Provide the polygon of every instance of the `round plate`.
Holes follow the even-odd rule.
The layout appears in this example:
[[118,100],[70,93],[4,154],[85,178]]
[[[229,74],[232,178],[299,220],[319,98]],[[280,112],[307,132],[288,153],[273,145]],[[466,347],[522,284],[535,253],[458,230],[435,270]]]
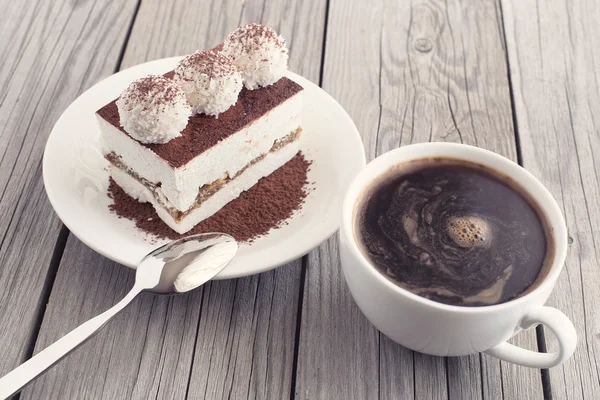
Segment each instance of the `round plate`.
[[[57,121],[47,142],[43,163],[43,175],[46,192],[57,214],[74,235],[97,252],[121,264],[135,268],[143,257],[164,241],[152,241],[129,220],[119,218],[107,209],[112,200],[107,196],[108,177],[107,164],[99,149],[100,132],[94,113],[117,96],[134,80],[149,74],[162,74],[174,68],[181,56],[153,61],[132,67],[111,76],[92,87],[75,100]],[[290,72],[286,75],[304,87],[303,132],[299,148],[312,163],[307,179],[314,185],[300,211],[292,217],[287,225],[271,231],[251,244],[242,244],[235,259],[218,275],[217,280],[250,275],[272,269],[304,255],[324,241],[338,229],[341,206],[346,189],[353,178],[365,164],[364,149],[358,132],[352,120],[338,103],[319,87],[304,78]]]

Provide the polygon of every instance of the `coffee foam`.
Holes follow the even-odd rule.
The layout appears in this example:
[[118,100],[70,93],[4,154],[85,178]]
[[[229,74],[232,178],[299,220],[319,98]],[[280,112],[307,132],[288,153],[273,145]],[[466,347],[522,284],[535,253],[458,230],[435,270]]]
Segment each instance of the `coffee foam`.
[[454,242],[461,247],[465,248],[489,246],[491,242],[491,231],[489,223],[484,219],[477,216],[463,216],[459,217],[453,217],[448,220],[447,225],[447,232]]

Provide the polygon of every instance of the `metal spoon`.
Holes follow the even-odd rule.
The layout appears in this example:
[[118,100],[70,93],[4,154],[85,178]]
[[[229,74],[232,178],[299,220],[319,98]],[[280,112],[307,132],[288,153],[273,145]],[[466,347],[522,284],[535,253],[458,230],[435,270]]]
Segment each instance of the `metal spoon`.
[[145,256],[137,267],[135,284],[125,298],[107,311],[84,323],[0,379],[0,398],[5,399],[20,391],[23,387],[94,335],[111,319],[122,310],[139,294],[145,291],[157,294],[175,294],[187,292],[202,285],[218,274],[233,258],[237,251],[237,242],[231,236],[219,233],[207,233],[182,238],[160,247]]

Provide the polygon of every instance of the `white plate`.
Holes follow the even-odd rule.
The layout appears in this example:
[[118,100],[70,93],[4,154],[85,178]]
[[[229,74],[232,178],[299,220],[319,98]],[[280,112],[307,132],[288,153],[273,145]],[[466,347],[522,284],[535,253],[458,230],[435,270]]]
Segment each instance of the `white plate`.
[[[174,57],[141,64],[113,75],[92,87],[75,100],[57,121],[47,142],[43,163],[43,176],[47,194],[57,214],[74,235],[97,252],[119,263],[134,268],[145,255],[162,242],[151,243],[129,220],[118,218],[107,209],[111,201],[107,195],[108,176],[107,163],[99,151],[99,131],[94,112],[117,97],[131,81],[149,74],[161,74],[173,69],[181,57]],[[304,87],[303,131],[300,148],[312,165],[308,175],[308,181],[315,183],[301,210],[292,217],[287,225],[271,231],[251,244],[241,246],[235,259],[216,278],[225,279],[250,275],[272,269],[304,255],[324,241],[338,229],[342,200],[347,187],[353,178],[365,164],[364,150],[358,131],[349,116],[337,102],[319,87],[304,78],[290,72],[287,76]]]

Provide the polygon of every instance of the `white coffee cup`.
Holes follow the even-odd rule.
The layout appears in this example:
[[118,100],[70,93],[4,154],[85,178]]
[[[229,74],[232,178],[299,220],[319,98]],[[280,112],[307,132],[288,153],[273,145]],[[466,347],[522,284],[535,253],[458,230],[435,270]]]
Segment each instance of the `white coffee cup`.
[[[369,163],[354,180],[347,191],[343,206],[340,233],[340,250],[344,276],[354,299],[364,314],[377,329],[396,342],[415,351],[438,356],[459,356],[482,352],[512,363],[535,368],[547,368],[559,365],[572,355],[576,347],[577,335],[572,322],[559,310],[544,305],[554,287],[565,260],[567,248],[567,232],[563,216],[556,202],[546,188],[532,175],[517,164],[495,153],[475,147],[450,143],[422,143],[399,148],[386,153]],[[500,171],[525,188],[544,213],[553,232],[555,256],[546,276],[540,284],[528,293],[511,301],[491,306],[471,307],[454,306],[436,302],[414,294],[398,286],[377,271],[360,251],[354,232],[354,210],[365,189],[392,167],[411,161],[434,157],[446,157],[473,162]],[[532,328],[541,323],[552,331],[559,341],[560,349],[555,353],[540,353],[518,347],[505,342],[518,331]]]

